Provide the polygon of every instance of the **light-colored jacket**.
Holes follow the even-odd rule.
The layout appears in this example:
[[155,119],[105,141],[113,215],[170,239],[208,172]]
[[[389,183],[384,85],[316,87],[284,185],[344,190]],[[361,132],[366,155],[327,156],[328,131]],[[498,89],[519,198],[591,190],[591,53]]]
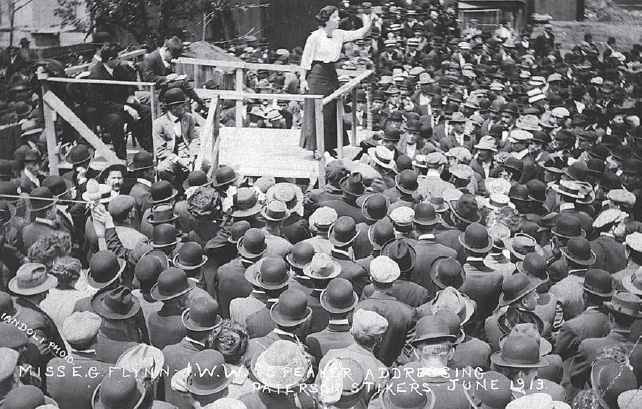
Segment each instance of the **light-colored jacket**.
[[[153,124],[153,140],[155,153],[158,160],[172,159],[176,157],[187,158],[195,157],[198,153],[200,146],[200,142],[195,127],[195,122],[191,114],[185,113],[181,119],[181,123],[182,135],[176,135],[174,128],[174,124],[166,114],[156,119]],[[183,145],[179,145],[178,154],[174,152],[176,144],[181,144],[183,141]]]

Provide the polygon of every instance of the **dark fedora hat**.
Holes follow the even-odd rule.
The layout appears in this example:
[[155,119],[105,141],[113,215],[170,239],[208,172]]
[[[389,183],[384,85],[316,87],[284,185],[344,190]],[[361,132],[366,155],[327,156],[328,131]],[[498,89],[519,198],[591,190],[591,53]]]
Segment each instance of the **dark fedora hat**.
[[311,308],[307,306],[307,297],[305,293],[296,289],[289,289],[280,294],[279,299],[272,307],[270,311],[271,318],[277,325],[285,327],[294,327],[308,320],[312,314]]
[[157,283],[152,288],[150,292],[151,297],[156,300],[161,301],[169,300],[184,295],[193,289],[196,284],[193,280],[189,280],[185,272],[177,267],[170,267],[159,275]]
[[179,243],[181,239],[175,226],[171,224],[159,224],[154,226],[152,235],[152,239],[151,244],[153,248],[158,248],[167,247],[175,245]]
[[[386,141],[392,141],[396,142],[400,141],[401,137],[401,131],[395,128],[389,128],[384,131],[383,140]],[[390,120],[393,119],[397,119],[392,117],[387,118]],[[400,120],[402,119],[401,117]]]
[[504,104],[500,110],[501,112],[505,112],[510,113],[510,114],[519,116],[520,112],[519,113],[519,108],[517,104],[513,102],[509,102],[509,103]]
[[501,350],[491,355],[491,362],[496,365],[501,367],[518,368],[539,368],[548,366],[548,362],[544,359],[540,357],[540,347],[535,339],[522,335],[515,335],[507,338]]
[[188,242],[183,244],[174,258],[173,261],[174,266],[185,271],[193,270],[202,267],[207,262],[208,258],[207,256],[203,254],[203,248],[198,242]]
[[169,89],[165,92],[163,102],[162,100],[163,105],[167,106],[171,106],[183,104],[187,103],[187,99],[182,89],[178,87]]
[[566,258],[582,266],[592,266],[596,261],[596,256],[592,249],[589,241],[583,237],[571,237],[568,241],[567,246],[561,248],[560,250]]
[[266,290],[277,290],[288,286],[292,276],[292,274],[288,271],[286,262],[280,258],[273,258],[269,257],[259,261],[257,264],[257,268],[256,283],[262,288]]
[[154,155],[144,150],[141,150],[134,155],[132,161],[129,165],[129,171],[133,172],[141,170],[149,169],[154,167]]
[[406,129],[407,131],[411,131],[420,132],[422,129],[422,125],[420,120],[416,120],[412,119],[413,120],[409,120],[406,125]]
[[124,164],[120,163],[113,163],[111,164],[110,164],[105,168],[101,171],[97,179],[99,183],[105,183],[105,181],[108,177],[111,171],[120,171],[123,178],[127,176],[127,168]]
[[395,177],[395,182],[397,189],[403,193],[411,195],[417,191],[418,186],[417,175],[418,174],[411,170],[405,170]]
[[140,309],[140,303],[138,299],[131,294],[131,290],[122,285],[114,289],[97,294],[92,300],[91,304],[94,312],[103,318],[115,320],[123,320],[133,317]]
[[380,193],[377,193],[366,196],[361,206],[361,210],[363,215],[366,220],[374,222],[383,218],[387,215],[390,204],[390,199],[386,196]]
[[466,193],[461,195],[457,201],[453,203],[450,203],[451,212],[455,217],[461,221],[469,224],[474,223],[481,221],[482,217],[478,204],[474,196]]
[[325,290],[323,290],[320,296],[320,303],[323,308],[330,313],[337,314],[345,313],[353,310],[359,300],[358,296],[354,290],[351,282],[343,278],[333,278],[328,284]]
[[199,297],[190,302],[190,307],[183,312],[182,319],[183,324],[188,330],[201,332],[210,331],[220,326],[223,320],[219,314],[219,306],[217,302],[211,298],[207,297]]
[[519,184],[515,184],[509,189],[508,196],[511,201],[518,201],[527,202],[531,201],[529,194],[528,188],[524,185]]
[[88,149],[87,145],[82,144],[78,144],[71,148],[66,157],[66,161],[73,165],[78,165],[91,160],[91,154]]
[[589,269],[585,275],[584,283],[582,284],[582,288],[589,293],[605,298],[609,298],[614,294],[613,284],[613,280],[611,276],[607,271],[599,269]]
[[557,219],[554,227],[550,230],[554,235],[565,238],[578,237],[584,237],[586,233],[581,227],[581,221],[577,217],[570,215],[561,214]]
[[532,291],[534,291],[541,284],[541,280],[537,278],[532,278],[524,273],[517,272],[505,279],[502,285],[502,293],[499,299],[499,306],[506,306],[519,300]]
[[230,235],[228,238],[228,242],[231,243],[236,244],[251,227],[250,223],[246,220],[240,220],[235,222],[234,222],[230,228]]
[[419,203],[415,208],[415,213],[412,221],[416,224],[424,226],[431,226],[435,225],[440,222],[440,217],[438,216],[434,206],[429,203]]
[[265,241],[265,235],[260,229],[250,228],[245,233],[241,239],[240,238],[237,244],[237,250],[242,257],[254,259],[263,255],[267,249],[267,245]]
[[165,202],[169,202],[170,200],[174,199],[178,192],[177,190],[173,188],[169,181],[161,180],[156,182],[151,185],[150,194],[147,198],[148,203],[153,204],[157,204]]
[[419,319],[416,325],[416,333],[415,337],[411,342],[414,347],[419,343],[425,341],[439,341],[439,340],[455,342],[458,337],[451,335],[447,323],[440,317],[433,315],[429,315]]
[[101,250],[93,255],[89,262],[89,267],[87,277],[88,284],[95,288],[100,289],[106,287],[120,277],[126,266],[126,262],[123,260],[118,258],[113,252],[106,250]]
[[491,250],[493,246],[493,240],[485,227],[477,222],[474,222],[467,226],[464,233],[459,234],[459,241],[464,248],[475,253],[485,253]]
[[625,291],[617,291],[612,296],[611,301],[604,302],[605,307],[614,312],[629,316],[638,318],[642,317],[642,300],[635,294]]
[[340,182],[340,186],[344,193],[348,194],[348,195],[357,197],[363,195],[365,192],[366,187],[365,187],[361,173],[357,172],[353,172],[353,173],[349,175],[344,177]]
[[356,224],[353,218],[348,216],[343,216],[338,218],[330,228],[328,234],[329,241],[334,245],[338,247],[343,247],[353,243],[359,233],[356,228]]
[[384,244],[381,250],[381,255],[387,256],[398,264],[401,273],[409,272],[414,268],[417,256],[415,248],[408,243],[404,238],[398,238],[390,241]]
[[39,187],[34,189],[30,192],[29,199],[32,211],[39,211],[47,209],[54,206],[54,200],[52,192],[46,187]]
[[212,181],[203,170],[196,170],[189,173],[186,180],[183,184],[183,189],[186,190],[191,187],[198,187],[205,186],[211,184]]
[[[0,198],[1,198],[11,204],[16,204],[20,198],[18,197],[20,194],[20,188],[18,184],[14,181],[0,181]],[[8,196],[14,196],[12,197],[6,197]]]
[[438,288],[442,290],[448,287],[452,287],[456,289],[460,288],[463,284],[465,280],[465,272],[461,264],[456,259],[449,257],[440,257],[434,261],[431,267],[431,279]]
[[314,247],[310,244],[306,242],[302,241],[297,243],[293,246],[291,251],[286,255],[286,259],[289,264],[294,268],[301,270],[309,263],[311,262],[314,255],[315,255],[315,251]]
[[92,399],[92,409],[137,409],[141,407],[146,396],[144,384],[137,382],[134,374],[125,370],[119,370],[103,378],[99,386],[95,389]]
[[572,164],[563,170],[563,173],[570,178],[576,181],[584,181],[589,173],[589,169],[585,163],[580,161],[577,161]]
[[154,206],[151,210],[151,212],[147,215],[146,220],[149,224],[153,225],[166,224],[172,223],[178,219],[178,215],[174,213],[174,209],[172,205],[167,203],[163,203]]
[[238,178],[238,176],[234,170],[234,169],[228,166],[223,166],[215,172],[212,184],[215,187],[220,188],[227,185],[234,183]]

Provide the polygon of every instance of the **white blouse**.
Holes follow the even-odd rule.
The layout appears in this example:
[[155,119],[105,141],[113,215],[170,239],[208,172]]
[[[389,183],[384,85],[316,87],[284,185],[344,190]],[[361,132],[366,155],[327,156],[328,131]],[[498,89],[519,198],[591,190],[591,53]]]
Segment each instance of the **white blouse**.
[[320,28],[312,33],[307,39],[302,56],[301,67],[306,70],[310,70],[313,61],[321,61],[325,63],[329,63],[338,61],[340,57],[342,46],[344,42],[350,42],[363,37],[367,31],[366,27],[356,30],[346,30],[336,29],[332,31],[332,37],[328,37],[324,28]]

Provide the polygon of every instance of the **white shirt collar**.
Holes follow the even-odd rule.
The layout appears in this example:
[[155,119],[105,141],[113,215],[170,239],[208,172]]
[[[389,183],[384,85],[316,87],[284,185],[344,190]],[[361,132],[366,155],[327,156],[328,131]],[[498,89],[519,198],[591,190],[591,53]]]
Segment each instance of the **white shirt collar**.
[[140,183],[148,187],[151,187],[152,183],[152,182],[146,179],[142,178],[137,178],[136,181],[138,183]]
[[110,68],[110,67],[103,63],[103,65],[106,70],[109,74],[109,75],[113,77],[113,75],[114,69]]

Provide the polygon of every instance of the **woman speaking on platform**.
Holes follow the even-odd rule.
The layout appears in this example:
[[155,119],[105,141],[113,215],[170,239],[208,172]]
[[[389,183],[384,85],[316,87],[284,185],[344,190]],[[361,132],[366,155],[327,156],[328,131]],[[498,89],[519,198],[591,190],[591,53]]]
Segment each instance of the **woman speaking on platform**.
[[[307,89],[311,95],[322,95],[326,97],[334,92],[340,86],[335,66],[341,55],[343,43],[363,38],[370,30],[372,23],[371,17],[362,14],[363,27],[357,30],[344,30],[338,29],[340,20],[337,6],[326,6],[320,10],[316,17],[320,29],[311,33],[307,40],[302,54],[301,67],[305,70],[301,84],[302,93]],[[338,101],[334,100],[323,107],[325,151],[336,157],[337,139],[337,124],[336,105]],[[317,151],[315,120],[314,100],[305,100],[304,119],[300,144],[304,149]],[[348,143],[347,132],[344,131],[344,145]],[[322,155],[323,151],[316,154]]]

